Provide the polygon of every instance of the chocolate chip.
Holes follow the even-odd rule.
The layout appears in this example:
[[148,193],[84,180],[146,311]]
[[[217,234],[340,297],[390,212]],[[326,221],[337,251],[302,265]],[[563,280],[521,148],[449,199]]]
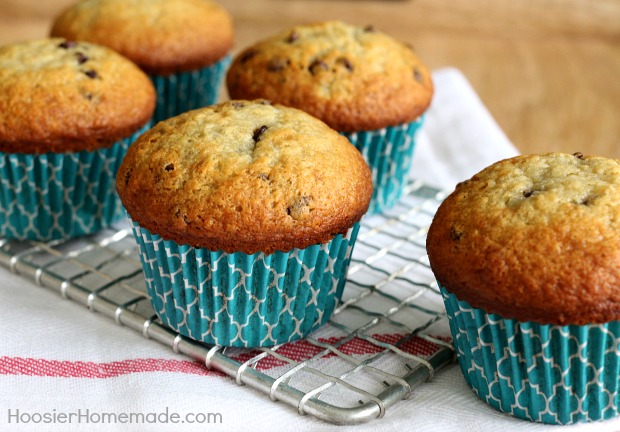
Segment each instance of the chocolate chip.
[[460,188],[463,187],[469,183],[470,183],[470,180],[466,180],[462,181],[458,183],[457,182],[456,188]]
[[455,227],[451,227],[450,232],[450,237],[453,241],[457,241],[461,239],[463,235],[463,233],[462,232],[457,230]]
[[84,93],[83,96],[85,99],[89,100],[89,101],[93,99],[93,97],[92,93]]
[[94,79],[98,78],[98,75],[96,71],[92,70],[86,70],[88,71],[84,71],[84,74],[89,77],[89,78]]
[[234,107],[237,108],[241,108],[245,106],[245,104],[241,102],[235,101],[234,101],[230,104]]
[[424,83],[424,77],[422,73],[419,69],[418,67],[414,67],[414,69],[413,74],[415,79],[422,84]]
[[364,31],[370,33],[375,32],[375,27],[372,25],[368,25],[364,27]]
[[252,49],[248,49],[243,53],[241,54],[240,61],[243,63],[247,62],[249,60],[253,57],[258,53],[256,50]]
[[320,60],[317,59],[311,63],[308,69],[312,75],[316,75],[320,70],[328,70],[328,65],[324,62]]
[[584,159],[584,155],[580,152],[577,152],[572,155],[579,159]]
[[165,170],[169,172],[169,171],[173,171],[174,169],[175,168],[173,163],[170,163],[165,166]]
[[269,177],[265,174],[261,173],[260,175],[259,173],[259,178],[264,181],[268,181],[269,179]]
[[292,43],[299,39],[300,36],[299,35],[296,31],[293,30],[287,38],[285,42]]
[[344,57],[341,57],[337,59],[337,63],[343,65],[348,71],[352,71],[354,70],[354,66],[353,65],[348,58]]
[[532,197],[533,191],[531,190],[527,190],[523,192],[523,197],[525,198],[529,198],[531,195]]
[[127,186],[131,176],[132,172],[132,170],[130,169],[125,172],[124,180],[125,186]]
[[58,45],[59,48],[68,49],[73,48],[77,46],[77,43],[74,41],[64,41]]
[[591,205],[594,199],[594,197],[592,196],[585,196],[579,203],[579,204],[587,206]]
[[271,101],[270,101],[266,99],[261,99],[257,101],[259,104],[264,105],[272,105]]
[[265,125],[264,125],[259,128],[255,129],[253,133],[253,137],[252,137],[255,143],[259,142],[261,135],[269,128]]
[[78,63],[78,64],[82,64],[89,60],[89,59],[87,56],[80,52],[76,52],[76,55],[75,53]]
[[287,214],[295,219],[299,218],[303,209],[309,205],[312,201],[312,197],[305,196],[301,196],[301,197],[294,201],[286,210]]
[[278,57],[270,60],[267,65],[267,70],[271,72],[275,72],[280,71],[287,67],[290,63],[290,60],[283,58]]

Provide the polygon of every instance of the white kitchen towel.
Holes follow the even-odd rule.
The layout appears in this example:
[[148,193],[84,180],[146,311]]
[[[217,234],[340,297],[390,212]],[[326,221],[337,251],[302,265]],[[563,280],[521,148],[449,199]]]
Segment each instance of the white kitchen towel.
[[[384,418],[354,426],[336,426],[306,415],[300,416],[295,409],[281,402],[272,402],[269,397],[247,386],[238,386],[233,379],[205,369],[186,357],[173,353],[170,349],[127,328],[115,325],[112,321],[0,268],[0,322],[2,326],[0,341],[0,430],[19,431],[144,431],[204,430],[287,431],[390,431],[401,430],[432,431],[558,431],[557,427],[529,423],[497,412],[478,399],[468,388],[458,368],[454,364],[437,374],[434,380],[417,388],[410,397],[389,408]],[[462,74],[453,68],[434,72],[436,95],[426,121],[414,159],[412,175],[430,184],[450,190],[459,181],[464,180],[491,163],[518,153],[494,121]],[[620,419],[605,422],[562,427],[567,431],[605,431],[620,430]],[[127,422],[144,419],[143,425]],[[169,421],[149,424],[149,420]]]

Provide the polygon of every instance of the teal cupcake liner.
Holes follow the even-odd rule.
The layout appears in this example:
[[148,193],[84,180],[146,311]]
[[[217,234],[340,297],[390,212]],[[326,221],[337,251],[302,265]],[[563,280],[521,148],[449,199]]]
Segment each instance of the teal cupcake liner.
[[367,214],[375,214],[393,207],[402,196],[408,177],[416,142],[416,135],[423,123],[424,115],[412,122],[376,130],[342,133],[361,153],[371,170],[374,191]]
[[344,235],[338,235],[329,242],[287,252],[245,254],[240,252],[228,253],[183,245],[161,238],[132,221],[133,232],[138,245],[147,287],[154,310],[164,324],[183,335],[198,341],[221,346],[248,347],[271,346],[303,338],[329,320],[342,294],[352,251],[359,228],[358,222]]
[[578,422],[608,419],[617,415],[620,408],[620,322],[616,321],[600,324],[558,326],[512,320],[471,307],[467,302],[458,300],[456,296],[441,288],[460,367],[467,383],[481,399],[496,409],[527,420],[553,424],[569,424]]
[[148,127],[144,127],[133,135],[116,143],[110,147],[96,150],[68,153],[50,153],[38,154],[6,153],[0,152],[0,236],[13,239],[46,241],[92,234],[120,220],[125,213],[116,191],[115,177],[122,160],[129,146]]
[[176,116],[187,111],[214,104],[218,101],[219,91],[224,75],[231,61],[231,56],[226,56],[217,62],[202,69],[168,75],[150,75],[157,93],[157,100],[153,119],[154,123]]

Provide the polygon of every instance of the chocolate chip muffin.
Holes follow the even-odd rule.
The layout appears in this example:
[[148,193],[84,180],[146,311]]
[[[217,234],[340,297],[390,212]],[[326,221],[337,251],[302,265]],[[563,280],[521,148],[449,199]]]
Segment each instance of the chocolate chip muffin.
[[600,157],[552,153],[517,157],[496,163],[461,184],[440,206],[429,230],[427,244],[430,263],[443,292],[462,371],[478,395],[496,408],[530,420],[561,424],[614,417],[619,409],[618,379],[620,360],[617,348],[620,339],[620,161]]
[[328,320],[343,290],[348,266],[360,219],[367,209],[372,192],[369,169],[356,149],[343,137],[322,122],[301,111],[260,101],[232,101],[186,113],[160,123],[140,138],[129,150],[117,177],[117,186],[122,200],[133,222],[153,305],[163,322],[186,336],[208,343],[237,346],[274,345],[303,337]]
[[147,76],[130,61],[109,49],[89,43],[78,43],[60,39],[43,39],[0,47],[0,170],[2,174],[0,206],[0,235],[11,238],[45,240],[69,237],[95,232],[119,219],[122,208],[112,185],[120,162],[131,141],[147,124],[152,115],[155,102],[154,88]]
[[158,101],[155,117],[158,121],[191,109],[211,104],[216,102],[224,71],[230,61],[227,55],[233,44],[233,30],[231,16],[218,4],[209,0],[82,0],[63,11],[55,20],[50,35],[75,40],[83,40],[107,46],[119,52],[137,64],[150,75],[157,89]]
[[260,251],[268,254],[278,250],[286,251],[328,241],[336,234],[345,232],[366,212],[371,187],[368,168],[353,146],[323,123],[297,110],[257,102],[233,101],[178,116],[156,126],[144,135],[131,147],[119,172],[118,189],[128,213],[140,225],[178,243],[230,252],[239,251],[250,254]]
[[332,21],[318,24],[298,26],[257,43],[241,52],[235,59],[227,75],[228,90],[232,98],[264,98],[303,110],[322,120],[334,129],[344,132],[379,129],[413,121],[428,108],[434,90],[429,72],[410,47],[371,27],[352,26],[339,21]]
[[375,191],[370,210],[371,214],[392,207],[401,195],[407,178],[415,143],[415,134],[421,124],[421,116],[429,106],[433,92],[433,85],[429,71],[408,45],[399,42],[370,26],[365,27],[353,26],[336,20],[312,25],[301,25],[254,44],[243,51],[235,58],[227,75],[228,92],[232,98],[264,98],[303,110],[326,122],[329,126],[345,134],[362,153],[372,169]]

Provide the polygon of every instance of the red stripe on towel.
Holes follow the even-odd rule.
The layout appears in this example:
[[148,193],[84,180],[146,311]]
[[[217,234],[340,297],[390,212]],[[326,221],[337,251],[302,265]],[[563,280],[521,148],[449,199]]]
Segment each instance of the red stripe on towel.
[[[56,360],[2,356],[0,360],[0,375],[12,375],[83,378],[109,378],[132,373],[157,372],[172,372],[199,375],[211,375],[224,376],[221,372],[207,369],[201,362],[189,360],[161,359],[153,358],[130,359],[103,363],[84,361]],[[302,340],[284,345],[277,350],[278,355],[285,357],[296,363],[309,359],[325,350],[306,341]],[[365,339],[357,337],[337,347],[339,351],[347,355],[359,357],[376,354],[386,349]],[[414,337],[398,345],[401,351],[418,356],[426,357],[436,351],[439,346],[424,339]],[[273,356],[268,355],[255,366],[260,370],[266,370],[290,363]],[[396,345],[404,335],[392,334],[376,334],[371,337],[377,341]],[[242,364],[260,354],[261,350],[253,350],[233,357],[232,358]],[[337,343],[343,338],[333,338],[319,339],[320,342],[332,345]],[[330,358],[339,355],[330,351],[321,358]]]

